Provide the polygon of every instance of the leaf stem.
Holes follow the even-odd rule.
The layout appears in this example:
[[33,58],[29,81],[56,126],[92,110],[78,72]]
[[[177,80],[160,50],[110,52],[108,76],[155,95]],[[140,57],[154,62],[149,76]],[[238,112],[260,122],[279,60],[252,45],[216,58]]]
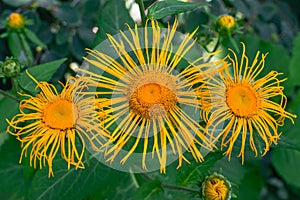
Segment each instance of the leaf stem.
[[139,6],[140,14],[141,14],[141,18],[143,26],[145,26],[146,22],[145,9],[144,5],[143,0],[136,0],[136,2]]
[[19,102],[19,99],[13,95],[1,89],[0,90],[0,94],[1,94],[9,98],[18,102]]

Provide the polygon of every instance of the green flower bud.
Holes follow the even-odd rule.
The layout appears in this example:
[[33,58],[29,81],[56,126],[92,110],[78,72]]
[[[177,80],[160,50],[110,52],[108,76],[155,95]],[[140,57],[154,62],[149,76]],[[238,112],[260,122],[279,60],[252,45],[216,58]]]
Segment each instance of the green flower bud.
[[216,24],[217,31],[221,33],[232,33],[236,30],[237,26],[235,18],[229,15],[223,15],[219,17],[218,18]]
[[202,195],[204,200],[230,200],[231,198],[231,185],[229,181],[223,176],[219,174],[215,173],[211,175],[206,177],[204,182],[202,184]]
[[5,61],[0,63],[0,67],[2,74],[6,77],[12,77],[16,76],[20,73],[21,69],[21,65],[18,61],[18,60],[12,57],[6,57]]
[[11,13],[9,17],[8,16],[8,20],[7,24],[10,29],[15,30],[20,30],[24,28],[25,24],[25,19],[21,14],[17,13]]

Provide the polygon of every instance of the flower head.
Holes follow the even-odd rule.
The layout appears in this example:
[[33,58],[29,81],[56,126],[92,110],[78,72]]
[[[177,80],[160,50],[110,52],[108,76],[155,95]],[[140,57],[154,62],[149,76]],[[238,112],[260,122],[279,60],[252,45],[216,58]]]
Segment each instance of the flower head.
[[13,77],[18,75],[21,71],[21,65],[18,60],[12,57],[6,57],[5,61],[4,62],[0,62],[0,70],[2,74],[6,77]]
[[217,29],[222,33],[231,33],[235,30],[237,26],[235,18],[229,15],[220,15],[222,16],[218,17],[216,24],[217,25]]
[[224,178],[225,177],[219,174],[215,173],[214,174],[209,176],[205,178],[204,182],[202,184],[202,195],[204,199],[205,200],[230,200],[231,198],[231,185],[229,181]]
[[[36,96],[24,95],[27,99],[20,102],[20,113],[13,117],[11,121],[7,120],[9,125],[7,131],[11,134],[17,137],[18,140],[22,142],[22,150],[20,161],[21,162],[24,155],[26,156],[29,149],[30,153],[30,164],[36,166],[39,160],[40,169],[47,162],[49,169],[48,177],[53,176],[52,163],[58,151],[60,151],[62,157],[68,164],[68,170],[72,164],[78,168],[84,168],[83,158],[85,146],[85,141],[89,142],[93,148],[97,149],[96,144],[101,145],[103,137],[102,132],[99,126],[99,118],[96,112],[94,97],[85,97],[79,93],[86,88],[86,84],[81,77],[77,79],[70,77],[59,94],[54,86],[46,82],[38,82],[29,74],[28,74],[36,83],[40,91]],[[81,144],[77,143],[81,140]]]
[[[128,152],[124,154],[120,162],[124,163],[135,151],[139,145],[141,146],[142,168],[147,169],[146,164],[149,148],[151,157],[157,156],[161,172],[165,172],[167,161],[167,155],[171,156],[172,152],[178,156],[180,168],[182,160],[188,161],[183,154],[186,151],[190,152],[196,161],[202,161],[203,158],[198,146],[202,146],[210,150],[212,146],[206,138],[195,112],[199,107],[199,102],[195,95],[196,90],[193,86],[201,83],[205,74],[201,72],[207,67],[215,67],[224,62],[199,63],[205,57],[195,60],[180,70],[178,66],[184,57],[194,44],[191,40],[195,32],[184,37],[182,43],[173,44],[178,21],[175,21],[172,28],[161,30],[156,21],[152,19],[150,28],[138,29],[136,25],[135,29],[129,28],[128,34],[123,32],[116,38],[109,36],[110,46],[112,46],[119,58],[115,58],[96,50],[89,50],[90,57],[85,59],[97,69],[93,72],[84,70],[85,74],[91,75],[92,84],[98,89],[94,92],[102,103],[108,105],[105,109],[109,115],[105,118],[104,128],[111,132],[111,137],[106,146],[106,155],[109,161],[113,161],[121,150],[127,148]],[[97,74],[97,70],[102,72]]]
[[19,30],[24,28],[25,24],[25,20],[23,16],[21,14],[17,13],[11,13],[9,17],[8,16],[8,21],[7,23],[8,27],[12,29],[13,30]]
[[[233,148],[237,140],[241,138],[241,147],[239,156],[242,156],[242,162],[244,162],[244,153],[246,140],[249,141],[251,149],[257,156],[258,152],[256,146],[263,141],[265,147],[262,156],[268,152],[271,144],[276,143],[279,138],[278,126],[282,126],[286,117],[293,122],[293,118],[297,117],[285,111],[286,101],[286,97],[283,92],[283,86],[279,86],[285,79],[281,80],[277,78],[281,73],[274,71],[269,72],[266,76],[258,78],[260,73],[264,69],[266,54],[262,54],[260,61],[258,51],[251,65],[245,53],[245,46],[242,42],[243,50],[240,63],[236,54],[231,50],[233,58],[228,54],[227,59],[232,65],[233,71],[232,75],[228,68],[220,71],[216,76],[211,78],[202,88],[199,92],[202,104],[202,116],[207,122],[207,130],[212,136],[216,136],[215,141],[221,138],[221,148],[226,147],[225,155],[230,156]],[[274,101],[274,97],[281,98],[279,103]],[[253,139],[258,137],[258,140]]]

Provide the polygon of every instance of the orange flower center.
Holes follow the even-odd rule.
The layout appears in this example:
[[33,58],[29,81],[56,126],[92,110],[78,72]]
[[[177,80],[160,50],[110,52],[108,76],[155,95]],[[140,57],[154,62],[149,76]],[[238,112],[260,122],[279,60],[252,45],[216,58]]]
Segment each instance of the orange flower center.
[[63,130],[67,129],[74,128],[76,120],[77,120],[78,116],[78,111],[76,106],[70,101],[63,99],[57,99],[47,105],[44,112],[43,119],[46,125],[54,129],[58,129]]
[[136,113],[141,115],[146,118],[161,116],[165,114],[167,112],[175,107],[177,101],[177,97],[175,93],[171,90],[165,86],[161,85],[157,83],[147,83],[137,88],[132,94],[130,98],[129,105],[132,111]]
[[226,96],[226,101],[228,106],[234,114],[240,117],[250,117],[255,114],[257,113],[258,107],[258,97],[256,92],[251,86],[242,84],[241,83],[237,83],[227,89]]

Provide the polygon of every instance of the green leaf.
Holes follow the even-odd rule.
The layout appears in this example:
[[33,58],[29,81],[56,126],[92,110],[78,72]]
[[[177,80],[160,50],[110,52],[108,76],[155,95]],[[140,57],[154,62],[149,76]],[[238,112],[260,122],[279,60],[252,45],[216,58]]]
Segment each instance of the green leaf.
[[161,187],[160,186],[161,182],[158,180],[153,180],[145,183],[140,187],[137,190],[133,197],[133,200],[138,200],[142,199],[146,200],[153,199],[153,196],[157,195],[158,192],[162,191]]
[[276,148],[283,148],[292,149],[300,152],[300,146],[298,142],[297,144],[297,142],[286,137],[282,135],[281,135],[277,145],[273,147]]
[[110,34],[113,35],[118,34],[120,30],[124,30],[126,28],[126,24],[127,24],[132,27],[134,23],[130,16],[128,11],[125,6],[125,1],[115,0],[111,0],[106,2],[100,14],[98,23],[99,29],[96,36],[94,43],[94,46],[98,45],[98,44],[106,39],[107,39],[106,34]]
[[33,54],[29,44],[28,43],[24,35],[25,34],[19,34],[20,42],[21,40],[22,49],[24,50],[26,62],[23,63],[30,66],[31,64],[32,66],[33,60]]
[[259,195],[264,184],[263,176],[261,175],[260,168],[257,166],[251,166],[250,170],[246,173],[245,174],[239,185],[238,198],[239,199],[257,199],[257,198]]
[[[43,64],[38,65],[30,68],[28,70],[31,75],[38,81],[49,81],[58,69],[67,59],[68,58],[63,58],[58,60]],[[22,72],[18,79],[20,86],[26,90],[33,92],[35,87],[36,87],[36,83],[24,72]]]
[[211,152],[205,156],[204,161],[203,163],[193,163],[189,165],[182,167],[178,170],[177,179],[176,181],[178,185],[184,186],[188,186],[193,185],[202,178],[200,177],[202,176],[208,172],[214,165],[215,163],[223,157],[222,152],[218,152],[220,151],[216,152]]
[[272,162],[276,170],[280,175],[287,183],[295,186],[299,188],[300,188],[300,181],[299,176],[296,175],[299,174],[300,164],[300,152],[295,150],[283,148],[274,149],[274,150],[272,154]]
[[77,26],[79,25],[81,21],[79,12],[73,7],[71,6],[67,3],[62,3],[55,9],[53,13],[55,17],[56,17],[61,21],[64,23],[69,25],[70,26]]
[[3,0],[4,3],[11,6],[16,7],[20,7],[24,5],[28,4],[33,0]]
[[300,61],[300,56],[299,58],[300,52],[300,33],[297,33],[299,34],[295,37],[293,45],[294,45],[293,48],[292,57],[289,66],[291,82],[293,82],[293,85],[300,85],[300,80],[298,74],[300,67],[299,65]]
[[25,56],[23,49],[22,51],[21,41],[17,33],[13,32],[9,32],[8,35],[8,45],[9,49],[13,56],[19,60],[21,62],[25,60],[27,58],[23,57]]
[[200,7],[206,6],[210,5],[206,3],[190,2],[186,2],[170,0],[165,0],[163,1],[158,1],[151,6],[148,11],[148,15],[147,16],[148,18],[161,19],[167,16],[172,15],[178,14],[180,13],[195,10],[193,9]]
[[34,43],[35,44],[44,48],[46,48],[46,46],[36,35],[36,34],[29,29],[26,28],[25,27],[24,32],[28,39]]
[[101,191],[104,197],[110,196],[107,194],[111,192],[115,193],[115,187],[119,184],[119,180],[123,178],[126,174],[107,167],[97,160],[95,159],[90,160],[89,162],[85,161],[85,169],[80,169],[76,170],[73,166],[69,171],[67,168],[67,163],[62,159],[60,158],[55,160],[53,164],[55,176],[51,178],[48,178],[48,171],[47,167],[43,168],[42,170],[38,170],[32,180],[32,183],[28,192],[27,199],[34,199],[38,200],[43,199],[87,199],[89,195],[98,191]]
[[20,150],[20,142],[19,142],[14,138],[6,133],[0,133],[3,134],[7,134],[8,138],[2,146],[1,145],[0,156],[1,161],[0,164],[0,193],[1,199],[23,199],[24,194],[26,189],[26,185],[23,176],[23,166],[19,164]]
[[7,97],[4,97],[0,99],[0,108],[1,112],[0,117],[0,132],[2,132],[6,131],[7,125],[6,119],[11,119],[14,115],[18,113],[19,109],[19,104],[18,102]]

